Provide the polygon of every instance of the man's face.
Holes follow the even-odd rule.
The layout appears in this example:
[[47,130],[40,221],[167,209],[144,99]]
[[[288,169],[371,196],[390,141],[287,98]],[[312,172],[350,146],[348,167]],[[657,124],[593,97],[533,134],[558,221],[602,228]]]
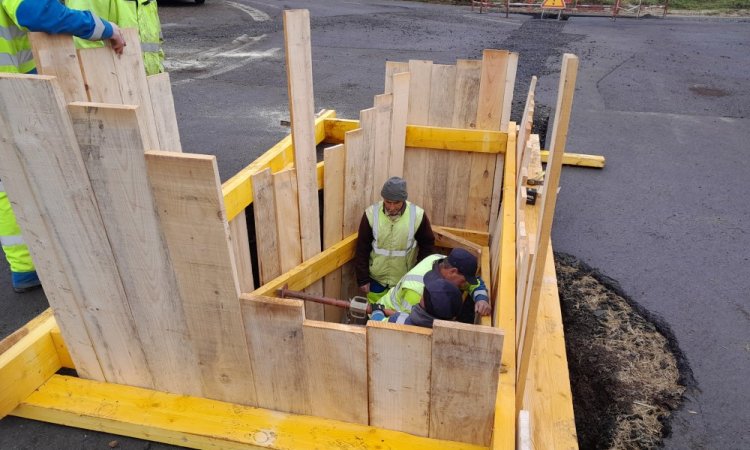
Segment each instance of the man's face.
[[384,199],[383,201],[384,209],[385,213],[390,217],[394,217],[399,215],[404,205],[404,201],[395,201]]
[[459,272],[457,268],[451,268],[449,269],[441,269],[441,275],[444,279],[460,289],[467,284],[466,277]]

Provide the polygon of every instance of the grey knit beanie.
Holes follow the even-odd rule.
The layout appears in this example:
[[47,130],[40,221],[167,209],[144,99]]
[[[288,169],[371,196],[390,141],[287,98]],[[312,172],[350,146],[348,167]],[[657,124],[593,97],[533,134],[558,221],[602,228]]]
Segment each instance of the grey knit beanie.
[[384,199],[392,201],[406,201],[408,196],[407,191],[407,185],[405,179],[398,177],[390,177],[384,184],[381,191],[381,195]]

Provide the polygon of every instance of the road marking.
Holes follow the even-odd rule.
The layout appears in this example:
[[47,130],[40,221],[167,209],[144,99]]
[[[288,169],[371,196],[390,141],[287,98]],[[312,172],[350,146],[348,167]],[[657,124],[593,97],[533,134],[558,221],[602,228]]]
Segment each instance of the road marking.
[[259,22],[267,21],[271,19],[269,15],[262,11],[247,5],[242,4],[231,1],[226,0],[227,4],[246,13],[247,14],[256,21]]

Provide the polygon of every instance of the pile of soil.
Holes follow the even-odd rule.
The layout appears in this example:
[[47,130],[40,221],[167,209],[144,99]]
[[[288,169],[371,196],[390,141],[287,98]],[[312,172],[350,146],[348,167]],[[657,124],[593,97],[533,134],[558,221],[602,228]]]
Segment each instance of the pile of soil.
[[628,298],[616,282],[569,255],[556,253],[555,257],[573,399],[576,425],[580,449],[649,449],[661,446],[663,438],[670,434],[669,418],[672,412],[680,406],[685,389],[694,385],[691,372],[668,326]]

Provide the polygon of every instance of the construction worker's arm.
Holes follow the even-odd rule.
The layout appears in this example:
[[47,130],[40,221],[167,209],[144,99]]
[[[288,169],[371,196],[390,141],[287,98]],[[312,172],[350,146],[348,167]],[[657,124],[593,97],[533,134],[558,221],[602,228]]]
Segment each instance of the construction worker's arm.
[[475,305],[475,312],[481,316],[485,316],[491,314],[491,307],[489,301],[488,292],[485,284],[481,277],[477,277],[477,283],[473,285],[469,285],[469,293],[474,301]]
[[57,0],[15,0],[10,2],[3,2],[3,6],[7,12],[14,2],[17,6],[15,13],[15,18],[18,25],[31,31],[45,32],[49,34],[68,34],[88,40],[110,40],[113,48],[118,54],[122,52],[122,48],[125,44],[117,26],[89,11],[74,10],[63,5]]
[[434,244],[435,242],[435,237],[430,222],[426,213],[424,213],[420,225],[415,232],[415,239],[418,245],[418,254],[417,261],[420,261],[426,257],[435,253],[436,253]]
[[354,259],[354,265],[356,281],[362,292],[369,293],[369,286],[371,279],[369,273],[369,260],[372,249],[373,232],[368,220],[366,214],[363,214],[359,227]]

